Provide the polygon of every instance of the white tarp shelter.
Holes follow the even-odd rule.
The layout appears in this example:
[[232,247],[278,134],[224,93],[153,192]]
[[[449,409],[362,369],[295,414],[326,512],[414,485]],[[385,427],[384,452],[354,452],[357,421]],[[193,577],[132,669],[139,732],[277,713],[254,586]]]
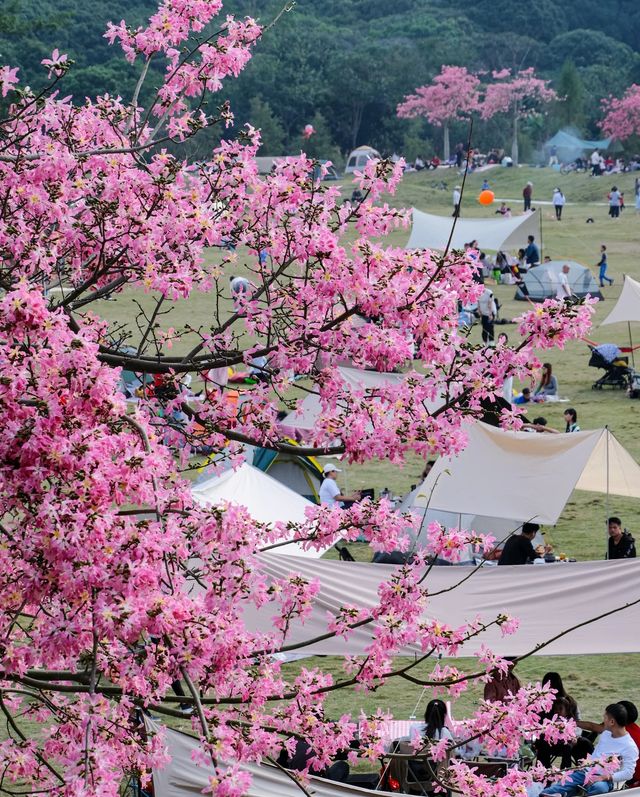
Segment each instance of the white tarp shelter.
[[[503,636],[499,628],[493,627],[466,642],[460,649],[460,656],[476,655],[484,645],[502,655],[523,655],[572,627],[576,630],[557,639],[539,652],[550,655],[640,652],[640,559],[517,566],[483,567],[473,573],[469,568],[433,567],[425,578],[430,596],[423,620],[437,620],[456,628],[478,616],[488,622],[505,613],[520,619],[520,626],[516,634]],[[341,606],[372,607],[379,604],[378,590],[397,568],[390,565],[342,562],[327,559],[309,560],[265,553],[260,555],[261,565],[269,578],[281,578],[292,571],[319,582],[320,588],[313,600],[311,612],[304,623],[294,620],[286,644],[302,645],[291,652],[313,655],[363,655],[372,641],[373,626],[360,626],[346,639],[326,635],[329,622]],[[251,630],[266,632],[271,630],[273,609],[247,606],[244,619]],[[421,655],[421,645],[412,642],[403,648],[402,655]],[[577,626],[621,607],[627,607],[589,625]]]
[[[361,369],[340,366],[336,369],[346,388],[355,393],[363,393],[382,387],[401,383],[406,378],[406,374],[370,371]],[[306,396],[298,405],[297,409],[289,413],[281,422],[281,426],[303,430],[313,430],[317,420],[321,414],[322,408],[320,397],[316,392]]]
[[543,301],[548,298],[555,298],[559,283],[559,275],[564,265],[568,265],[570,269],[567,275],[572,294],[578,297],[583,297],[589,295],[595,298],[603,298],[593,275],[588,268],[572,260],[554,260],[539,265],[529,269],[523,276],[524,283],[528,292],[526,296],[518,286],[516,290],[515,299],[520,300]]
[[621,322],[640,321],[640,283],[628,276],[625,276],[622,291],[615,305],[605,319],[601,322],[600,326],[608,325]]
[[[200,793],[210,785],[210,778],[214,773],[213,766],[201,766],[192,761],[192,755],[199,747],[199,741],[191,735],[165,728],[166,747],[172,760],[162,769],[153,771],[154,797],[191,797]],[[275,767],[267,764],[245,763],[242,768],[251,774],[252,782],[244,797],[300,797],[304,794],[290,778]],[[307,790],[316,797],[365,797],[373,792],[355,786],[310,776]],[[163,728],[157,721],[145,717],[145,725],[148,733],[156,733]],[[384,791],[375,791],[382,797],[394,797],[391,793]]]
[[[192,492],[194,499],[202,505],[221,506],[227,503],[245,507],[251,516],[261,523],[274,524],[278,521],[300,523],[305,521],[305,510],[314,504],[262,471],[245,462],[236,470],[231,469],[193,487]],[[324,551],[305,550],[298,544],[292,543],[273,550],[285,553],[314,558],[320,557]]]
[[[481,250],[490,250],[495,251],[522,248],[526,247],[528,235],[539,235],[539,218],[537,212],[533,212],[511,218],[491,218],[457,219],[451,245],[452,249],[462,249],[465,243],[477,240]],[[450,216],[441,217],[412,208],[413,222],[411,234],[406,249],[427,249],[444,250],[448,243],[454,221]]]
[[613,435],[606,429],[558,435],[506,431],[478,422],[466,427],[469,443],[457,457],[438,459],[420,489],[415,504],[450,512],[552,524],[556,523],[574,488],[640,499],[640,467]]

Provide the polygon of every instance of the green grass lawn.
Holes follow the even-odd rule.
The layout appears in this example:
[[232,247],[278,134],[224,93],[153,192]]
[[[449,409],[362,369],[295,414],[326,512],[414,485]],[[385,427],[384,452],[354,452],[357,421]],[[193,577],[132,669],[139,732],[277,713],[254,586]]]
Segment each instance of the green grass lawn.
[[[633,175],[593,178],[585,174],[562,176],[550,169],[498,168],[468,177],[462,205],[463,217],[494,217],[495,207],[484,209],[475,201],[485,175],[498,198],[507,198],[514,211],[520,212],[522,187],[530,179],[534,184],[534,200],[550,200],[554,186],[560,185],[568,201],[561,224],[556,222],[551,206],[541,206],[543,230],[544,253],[555,259],[574,259],[592,268],[597,261],[601,242],[608,246],[610,276],[615,277],[614,287],[604,289],[605,301],[597,306],[591,337],[599,342],[628,343],[626,324],[598,329],[598,324],[610,310],[619,295],[624,273],[640,279],[639,244],[640,219],[633,209]],[[587,366],[589,352],[586,344],[577,342],[543,356],[552,363],[562,394],[570,403],[533,409],[535,414],[544,414],[550,425],[563,429],[562,413],[567,406],[576,407],[583,430],[608,426],[636,459],[640,459],[640,437],[637,433],[640,405],[618,391],[593,391],[590,386],[601,373]],[[549,669],[560,671],[569,691],[579,700],[583,717],[598,718],[604,705],[612,700],[625,698],[640,702],[636,676],[640,656],[591,656],[573,657],[533,657],[518,667],[523,680],[539,678]],[[604,520],[607,512],[604,494],[574,492],[557,526],[546,531],[549,541],[569,555],[582,559],[602,558],[605,544]],[[454,172],[442,171],[406,175],[393,202],[449,217],[451,210],[451,191],[460,179]],[[330,696],[328,706],[335,715],[360,709],[389,708],[397,717],[406,718],[416,704],[420,690],[403,681],[395,681],[370,694],[346,690]],[[362,487],[388,488],[400,495],[418,480],[423,465],[414,456],[402,469],[379,460],[347,468],[340,478],[348,491]],[[175,303],[170,314],[162,319],[163,327],[206,326],[211,322],[213,299],[207,294],[197,294],[187,301]],[[137,311],[133,298],[148,308],[152,297],[124,294],[113,302],[103,302],[99,311],[109,320],[132,318]],[[633,531],[639,511],[637,501],[610,497],[609,512],[621,515],[625,524]],[[606,194],[615,183],[625,193],[629,206],[618,221],[607,218]],[[502,317],[512,319],[524,310],[526,305],[514,300],[514,287],[498,285],[494,290],[502,305]],[[324,658],[286,666],[287,671],[294,672],[300,667],[317,664],[336,673],[341,669],[340,659]],[[458,701],[453,711],[456,717],[465,716],[480,693],[475,688]],[[391,243],[405,245],[409,231],[394,232]],[[443,178],[449,185],[446,191],[436,189],[430,184]],[[515,326],[503,327],[515,343]],[[240,251],[237,272],[242,272],[243,255]],[[348,197],[352,188],[345,181],[343,192]],[[476,325],[471,335],[479,339],[480,331]],[[368,552],[356,550],[359,558],[367,558]],[[585,224],[587,217],[594,217],[595,224]],[[640,343],[640,327],[634,331]],[[588,601],[588,584],[584,596]]]

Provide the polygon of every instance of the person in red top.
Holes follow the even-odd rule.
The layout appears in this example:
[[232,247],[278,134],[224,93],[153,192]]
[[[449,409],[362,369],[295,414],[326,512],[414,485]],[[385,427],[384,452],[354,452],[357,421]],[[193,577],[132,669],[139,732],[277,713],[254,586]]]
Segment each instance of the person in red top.
[[[638,715],[637,707],[630,701],[623,700],[618,702],[627,710],[627,722],[625,728],[640,751],[640,727],[637,723]],[[604,729],[603,723],[596,723],[578,720],[577,724],[581,729],[597,733],[601,733]],[[632,779],[625,783],[628,788],[640,787],[640,758],[639,756]]]

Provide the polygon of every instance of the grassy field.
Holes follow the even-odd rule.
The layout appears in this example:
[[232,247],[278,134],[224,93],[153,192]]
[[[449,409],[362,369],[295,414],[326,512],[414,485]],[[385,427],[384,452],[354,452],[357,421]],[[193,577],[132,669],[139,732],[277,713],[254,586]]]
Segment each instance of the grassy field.
[[[560,185],[568,201],[561,224],[555,221],[552,206],[542,205],[544,253],[559,259],[574,259],[592,268],[597,261],[601,242],[607,244],[609,256],[609,275],[616,279],[613,287],[604,289],[605,300],[597,306],[591,337],[599,342],[628,343],[626,324],[598,329],[598,325],[618,299],[624,273],[640,279],[639,244],[640,219],[633,210],[634,177],[630,175],[596,178],[576,173],[563,177],[550,169],[498,168],[468,177],[462,205],[463,217],[493,217],[495,208],[484,209],[475,201],[485,176],[497,197],[506,199],[515,212],[520,212],[522,187],[530,179],[534,185],[534,201],[550,201],[554,186]],[[563,429],[562,413],[567,406],[576,407],[583,430],[608,426],[636,459],[640,459],[640,437],[637,433],[640,403],[629,400],[622,391],[593,391],[590,386],[600,374],[587,366],[589,352],[585,343],[572,343],[564,350],[545,354],[559,380],[560,392],[570,403],[535,409],[535,414],[544,414],[550,425]],[[625,698],[640,701],[636,677],[640,656],[595,656],[583,657],[535,657],[518,667],[522,679],[539,678],[550,668],[563,673],[569,691],[578,699],[584,717],[599,717],[602,706],[611,700]],[[602,558],[604,546],[605,495],[575,491],[556,527],[547,530],[547,538],[560,550],[580,559]],[[407,174],[393,202],[448,216],[451,212],[451,190],[461,179],[452,171]],[[398,680],[369,695],[348,690],[331,696],[328,705],[333,714],[379,707],[391,709],[397,717],[407,717],[420,697],[420,690]],[[400,495],[417,482],[423,464],[413,457],[402,469],[377,461],[350,467],[340,476],[347,491],[362,487],[388,488]],[[163,326],[208,325],[212,313],[212,297],[198,294],[187,302],[176,302],[170,315],[163,318]],[[615,183],[625,193],[629,206],[618,221],[607,218],[606,194]],[[113,320],[136,314],[133,297],[125,294],[114,302],[103,303],[101,310],[105,317]],[[611,497],[610,512],[621,515],[625,524],[633,531],[638,513],[638,502]],[[514,300],[514,287],[498,286],[494,289],[502,305],[502,316],[511,319],[523,311],[523,304]],[[473,689],[457,702],[453,712],[458,718],[470,710],[479,693]],[[309,662],[338,673],[342,664],[338,659],[326,658]],[[396,232],[390,240],[397,245],[405,245],[409,232]],[[431,184],[443,179],[448,190],[440,190]],[[514,342],[515,326],[503,327]],[[294,673],[301,665],[287,665],[287,670]],[[350,185],[345,183],[343,195],[350,196]],[[135,296],[147,307],[149,298]],[[368,551],[358,551],[358,558],[368,557]],[[594,224],[585,224],[587,217],[593,217]],[[242,254],[236,270],[242,271]],[[480,338],[477,326],[471,334]],[[634,331],[640,343],[640,328]]]

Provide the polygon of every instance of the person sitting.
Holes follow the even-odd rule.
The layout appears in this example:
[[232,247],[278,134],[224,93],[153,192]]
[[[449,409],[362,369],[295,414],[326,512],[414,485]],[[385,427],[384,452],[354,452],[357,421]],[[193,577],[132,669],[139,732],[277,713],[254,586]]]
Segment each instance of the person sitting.
[[[627,712],[627,724],[624,726],[636,745],[640,749],[640,726],[637,725],[638,713],[637,707],[630,701],[622,700],[618,703],[625,708]],[[583,730],[597,734],[602,733],[605,729],[604,724],[578,720],[576,725]],[[632,778],[626,782],[627,788],[637,788],[640,784],[640,755]]]
[[540,263],[540,251],[535,242],[535,237],[532,235],[528,235],[528,245],[524,251],[525,255],[525,262],[529,268],[536,266]]
[[[521,565],[531,563],[541,555],[542,550],[539,551],[534,548],[532,542],[540,528],[539,524],[527,522],[523,524],[521,533],[512,535],[507,539],[497,565]],[[544,551],[546,553],[552,549],[547,545]]]
[[551,398],[557,398],[558,392],[558,385],[556,377],[552,374],[552,367],[550,363],[544,363],[542,367],[542,372],[540,381],[535,391],[534,396],[544,400]]
[[499,670],[494,670],[490,681],[485,684],[483,696],[485,701],[500,702],[504,702],[505,698],[509,695],[517,693],[521,687],[519,680],[513,671],[518,660],[508,656],[504,658],[509,662],[508,668],[506,674]]
[[502,202],[499,208],[495,212],[495,213],[503,216],[509,218],[511,217],[511,208],[508,207],[505,202]]
[[[619,760],[618,768],[610,775],[598,774],[598,767],[586,767],[575,771],[567,778],[563,778],[564,782],[545,787],[541,793],[542,797],[549,797],[553,795],[564,795],[568,797],[579,794],[594,795],[607,793],[613,790],[614,784],[623,783],[633,777],[638,757],[638,748],[625,727],[628,721],[627,711],[623,705],[617,703],[606,706],[602,725],[604,729],[593,751],[593,759],[614,756]],[[589,774],[589,783],[585,782]]]
[[530,388],[526,387],[522,389],[522,393],[513,400],[513,404],[520,405],[532,402],[532,400]]
[[[556,694],[550,710],[541,716],[541,719],[550,719],[555,716],[575,720],[579,717],[577,702],[565,691],[561,676],[556,672],[547,672],[542,679],[542,686],[547,685],[554,689]],[[553,744],[541,737],[533,744],[539,762],[547,768],[551,767],[551,759],[556,756],[561,755],[561,765],[563,769],[569,768],[572,762],[573,744],[563,742]]]
[[622,528],[622,523],[619,517],[612,516],[608,520],[608,531],[609,535],[608,544],[608,559],[615,559],[636,558],[635,541],[633,537],[627,530]]
[[581,432],[581,430],[578,424],[577,419],[577,411],[573,408],[568,408],[563,414],[566,424],[565,433]]

